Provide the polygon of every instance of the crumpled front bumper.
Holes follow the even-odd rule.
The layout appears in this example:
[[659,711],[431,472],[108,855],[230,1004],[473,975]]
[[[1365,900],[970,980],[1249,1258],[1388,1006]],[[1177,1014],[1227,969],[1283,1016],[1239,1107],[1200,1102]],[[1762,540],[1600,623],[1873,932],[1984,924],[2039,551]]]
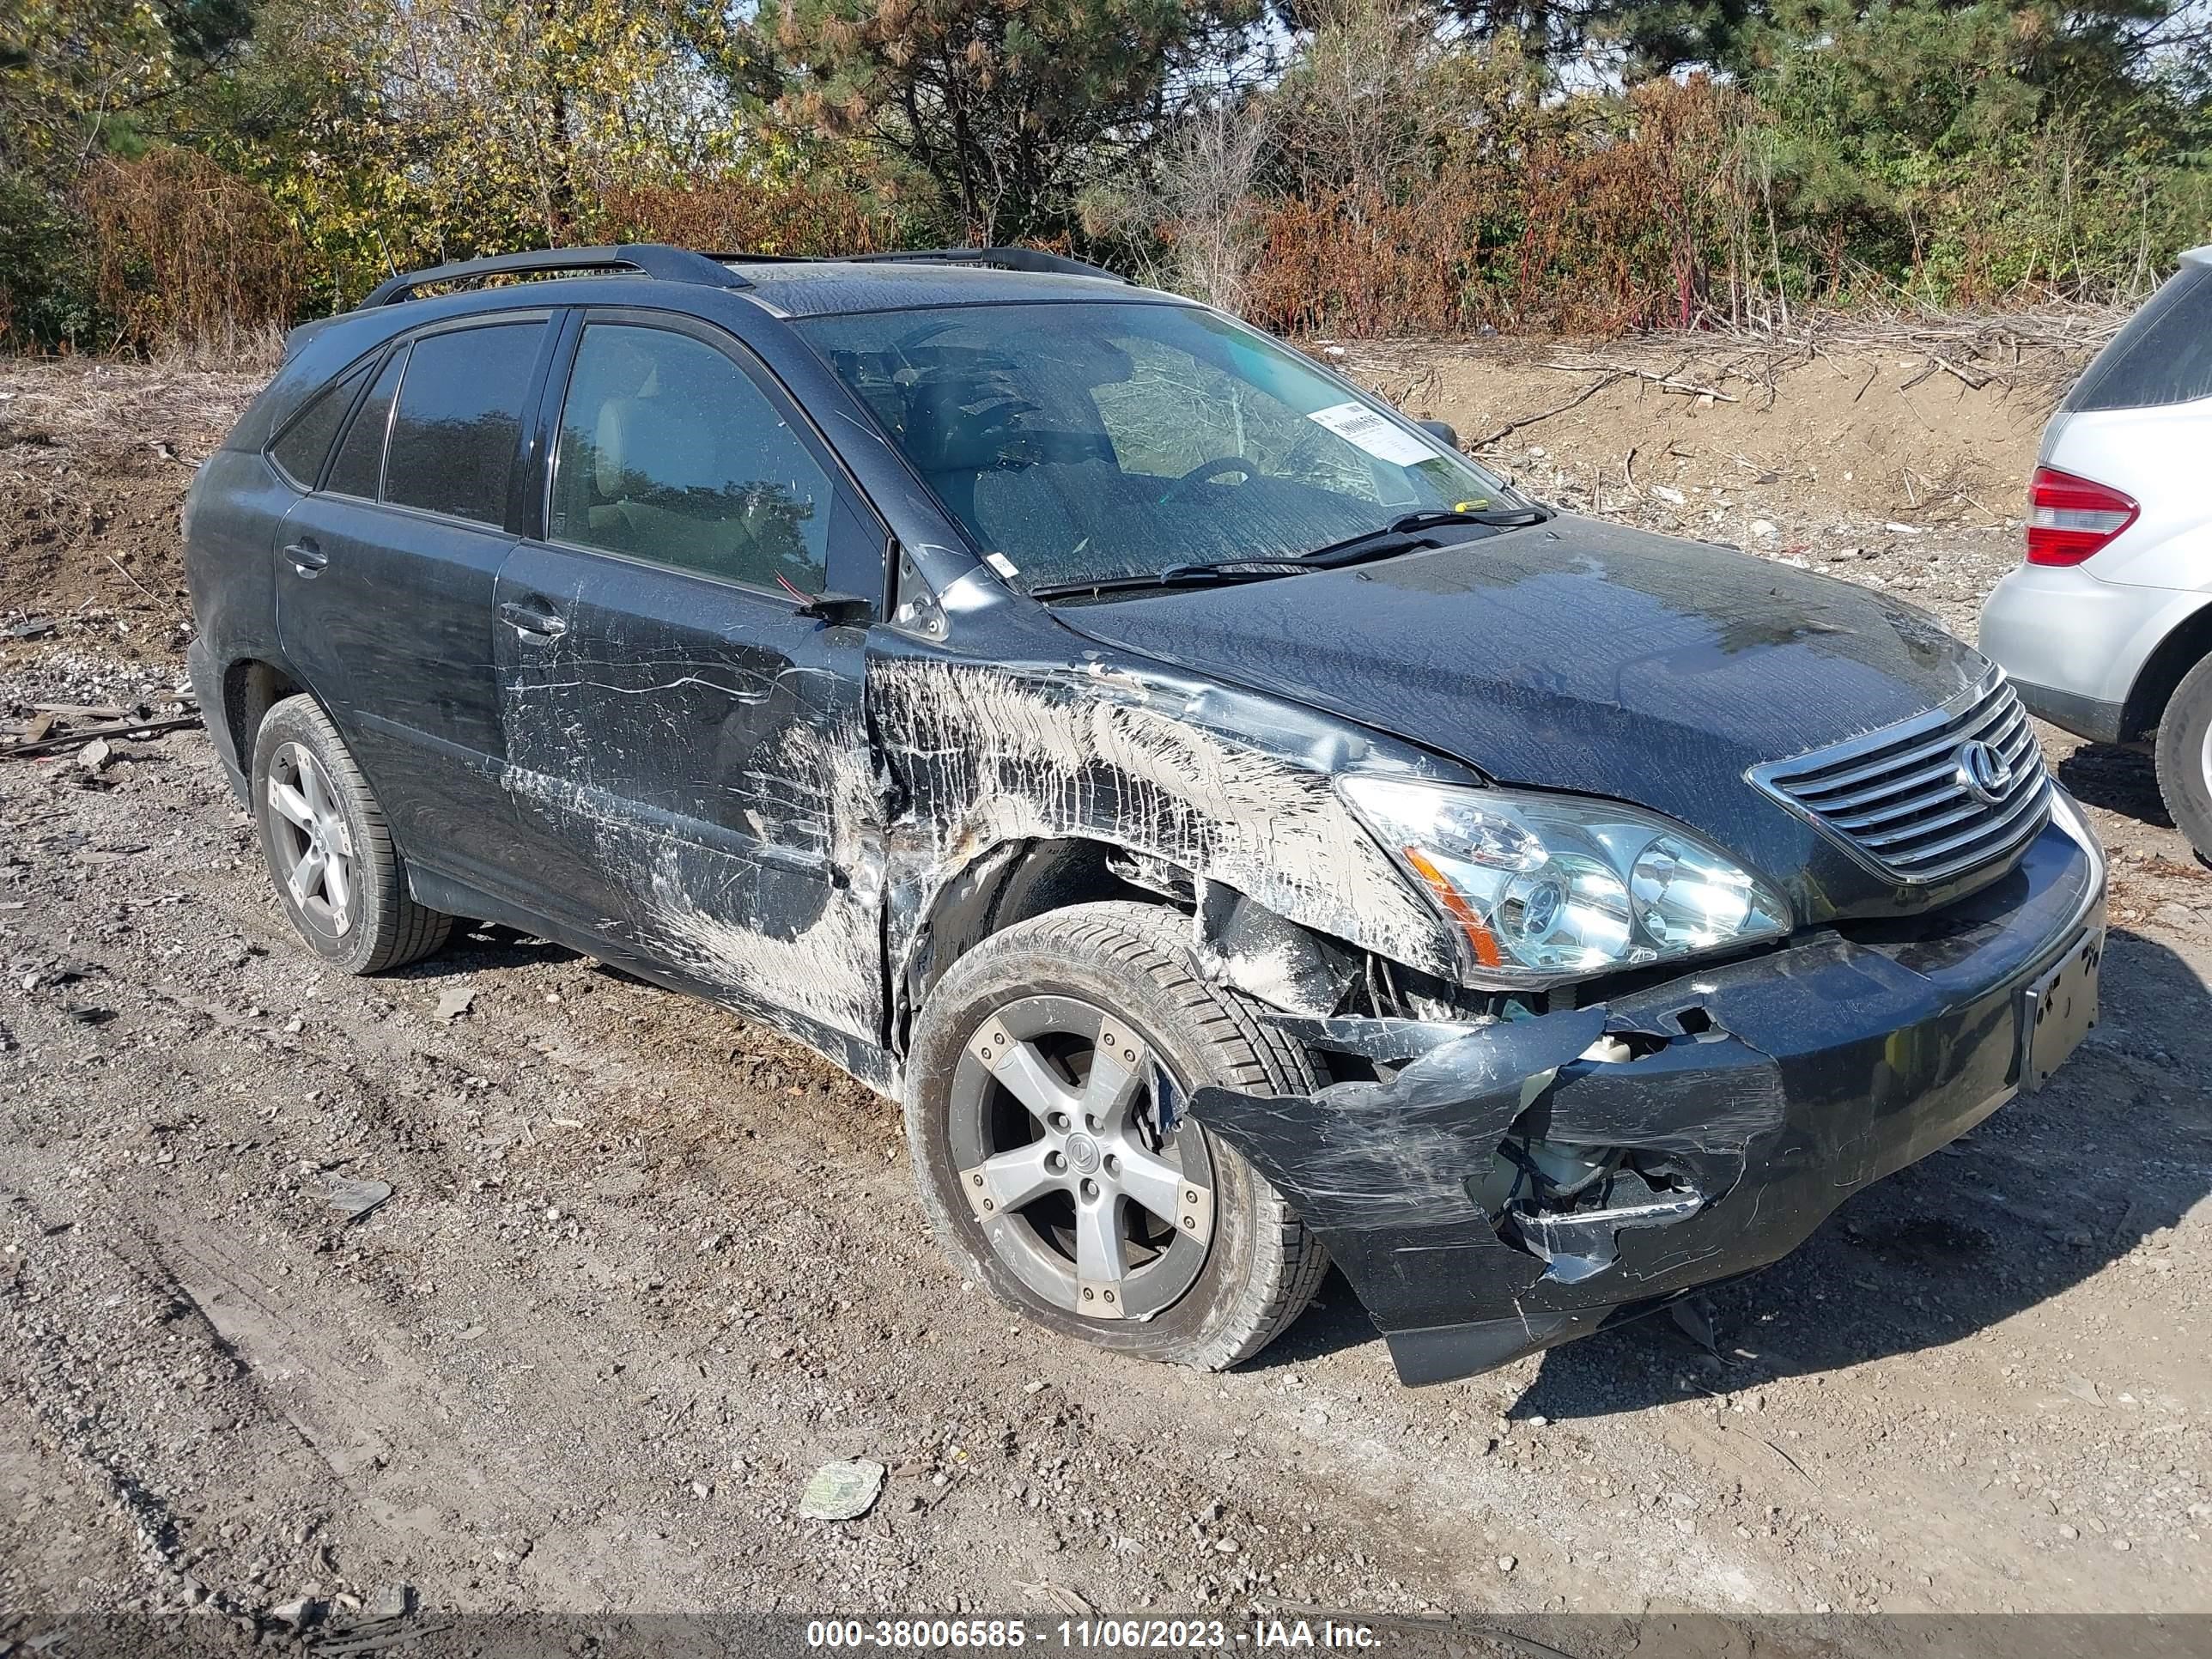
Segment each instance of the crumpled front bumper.
[[[1316,1047],[1382,1063],[1382,1080],[1339,1082],[1308,1097],[1260,1097],[1215,1088],[1194,1092],[1190,1114],[1249,1158],[1318,1233],[1387,1338],[1402,1379],[1415,1384],[1466,1376],[1656,1307],[1690,1289],[1769,1264],[1795,1249],[1850,1194],[1960,1135],[2009,1099],[2022,1082],[2025,989],[2104,924],[2104,860],[2076,809],[2061,798],[2053,821],[2007,877],[1935,915],[1828,929],[1768,954],[1692,972],[1599,1006],[1476,1027],[1368,1019],[1281,1020],[1289,1033]],[[1613,1229],[1610,1239],[1561,1235],[1551,1261],[1505,1237],[1472,1195],[1510,1131],[1553,1140],[1632,1148],[1683,1170],[1703,1201]],[[1662,1046],[1627,1063],[1579,1059],[1605,1034],[1644,1033]]]

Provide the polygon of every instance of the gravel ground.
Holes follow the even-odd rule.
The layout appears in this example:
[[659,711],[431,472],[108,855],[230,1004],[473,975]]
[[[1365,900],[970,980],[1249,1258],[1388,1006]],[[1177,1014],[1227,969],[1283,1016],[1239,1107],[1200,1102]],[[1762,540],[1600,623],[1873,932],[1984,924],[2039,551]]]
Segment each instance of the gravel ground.
[[[1284,1342],[1222,1377],[1147,1366],[1060,1345],[1013,1321],[943,1262],[922,1226],[894,1109],[788,1042],[538,940],[486,930],[416,969],[368,981],[327,978],[294,942],[203,734],[125,744],[97,771],[68,757],[0,766],[0,1609],[178,1610],[251,1624],[305,1595],[343,1607],[404,1583],[428,1606],[464,1610],[1238,1611],[1282,1605],[1356,1611],[2209,1612],[2212,1385],[2203,1313],[2212,1285],[2212,879],[2165,822],[2141,757],[2045,738],[2115,855],[2104,1020],[2051,1087],[1851,1202],[1796,1256],[1663,1317],[1439,1389],[1406,1391],[1340,1279]],[[1883,503],[1807,489],[1741,434],[1615,489],[1624,417],[1591,398],[1585,443],[1531,428],[1495,453],[1542,494],[1717,536],[1904,592],[1960,629],[2018,545],[2000,516],[1908,521]],[[0,703],[159,699],[175,687],[174,659],[83,595],[57,635],[0,654]],[[889,1469],[884,1497],[857,1522],[802,1521],[799,1495],[818,1465],[854,1456]],[[1564,393],[1540,370],[1515,394],[1494,362],[1484,392],[1539,411]],[[390,1186],[358,1219],[331,1203],[336,1182]],[[1784,398],[1774,433],[1801,443],[1814,416]],[[143,547],[133,564],[157,607],[170,592]],[[1439,355],[1447,392],[1469,360]]]

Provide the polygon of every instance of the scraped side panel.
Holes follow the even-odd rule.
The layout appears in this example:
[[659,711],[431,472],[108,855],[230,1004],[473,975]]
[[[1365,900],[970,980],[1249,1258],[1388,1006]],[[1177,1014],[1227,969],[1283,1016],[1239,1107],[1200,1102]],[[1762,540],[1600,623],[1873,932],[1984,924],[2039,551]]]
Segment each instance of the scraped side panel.
[[648,571],[566,550],[528,546],[501,574],[501,593],[556,614],[565,629],[551,637],[495,630],[507,764],[502,781],[516,812],[515,880],[536,888],[545,912],[576,938],[618,951],[627,964],[701,993],[808,1042],[873,1083],[883,1080],[883,804],[863,713],[864,652],[856,633],[795,616],[787,605],[670,571]]
[[975,857],[1012,839],[1082,836],[1146,854],[1248,895],[1287,919],[1432,974],[1452,975],[1457,958],[1439,922],[1339,799],[1331,778],[1345,755],[1276,704],[1273,729],[1234,729],[1243,709],[1206,688],[1095,667],[987,665],[933,659],[878,659],[870,672],[870,713],[887,766],[907,795],[892,832],[894,960],[901,961],[938,890]]

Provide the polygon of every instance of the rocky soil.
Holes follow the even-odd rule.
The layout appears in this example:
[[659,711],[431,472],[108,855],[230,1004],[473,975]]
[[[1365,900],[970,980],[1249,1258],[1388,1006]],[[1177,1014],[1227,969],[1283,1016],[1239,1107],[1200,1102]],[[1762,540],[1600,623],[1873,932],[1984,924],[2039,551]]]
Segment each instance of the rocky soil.
[[[1792,1259],[1663,1317],[1441,1389],[1407,1392],[1340,1279],[1287,1339],[1239,1372],[1215,1377],[1106,1358],[1037,1335],[959,1279],[924,1232],[894,1109],[789,1043],[539,941],[487,930],[413,970],[368,981],[327,978],[294,943],[203,734],[187,732],[80,759],[0,760],[0,1649],[55,1610],[176,1611],[210,1627],[279,1630],[305,1601],[349,1616],[397,1592],[458,1611],[1239,1611],[1276,1606],[1381,1612],[2211,1612],[2212,879],[2163,819],[2142,759],[2045,736],[2115,855],[2104,1021],[2051,1088],[1850,1204]],[[1633,360],[1738,402],[1622,379],[1486,451],[1540,495],[1825,568],[1927,604],[1957,629],[2017,552],[2017,507],[2040,415],[2032,389],[1909,378],[1919,360],[1814,358],[1777,376],[1667,342]],[[171,516],[186,471],[253,382],[244,374],[12,365],[0,381],[0,720],[43,702],[158,702],[174,690],[185,617]],[[1346,349],[1351,366],[1475,437],[1571,397],[1589,379],[1504,345]],[[797,1513],[809,1476],[842,1457],[884,1465],[885,1491],[861,1520],[823,1523]]]

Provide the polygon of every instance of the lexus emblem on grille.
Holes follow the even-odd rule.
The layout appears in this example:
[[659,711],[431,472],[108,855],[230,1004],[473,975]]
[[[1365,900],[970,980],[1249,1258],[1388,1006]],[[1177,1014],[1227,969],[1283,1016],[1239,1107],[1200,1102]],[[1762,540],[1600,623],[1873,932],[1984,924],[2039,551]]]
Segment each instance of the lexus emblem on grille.
[[1956,750],[1954,780],[1966,793],[1984,804],[1996,805],[2013,780],[2013,767],[1996,749],[1988,743],[1976,738],[1965,743]]

